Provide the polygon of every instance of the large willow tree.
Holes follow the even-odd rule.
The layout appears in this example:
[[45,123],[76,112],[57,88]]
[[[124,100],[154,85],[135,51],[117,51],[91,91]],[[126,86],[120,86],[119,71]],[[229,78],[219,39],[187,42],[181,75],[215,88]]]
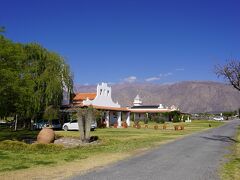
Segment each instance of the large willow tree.
[[72,76],[69,67],[61,56],[44,48],[40,45],[35,43],[25,44],[15,43],[5,38],[4,36],[0,35],[0,116],[10,116],[17,115],[26,122],[34,118],[37,114],[42,113],[50,106],[54,108],[58,109],[61,104],[63,97],[63,91],[66,90],[71,94],[73,85]]

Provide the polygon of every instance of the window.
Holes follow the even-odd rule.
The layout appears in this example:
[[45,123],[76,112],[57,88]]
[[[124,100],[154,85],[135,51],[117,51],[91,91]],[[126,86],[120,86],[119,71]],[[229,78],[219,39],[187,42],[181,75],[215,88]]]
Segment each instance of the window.
[[102,93],[102,89],[100,89],[100,96]]

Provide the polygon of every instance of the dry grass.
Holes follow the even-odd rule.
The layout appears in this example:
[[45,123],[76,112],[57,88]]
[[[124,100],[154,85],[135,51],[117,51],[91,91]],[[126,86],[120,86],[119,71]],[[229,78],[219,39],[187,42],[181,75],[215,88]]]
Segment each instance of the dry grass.
[[233,145],[232,149],[232,153],[229,157],[229,161],[225,164],[221,170],[221,178],[224,180],[239,180],[240,178],[240,128],[239,126],[237,134],[236,139],[237,142]]

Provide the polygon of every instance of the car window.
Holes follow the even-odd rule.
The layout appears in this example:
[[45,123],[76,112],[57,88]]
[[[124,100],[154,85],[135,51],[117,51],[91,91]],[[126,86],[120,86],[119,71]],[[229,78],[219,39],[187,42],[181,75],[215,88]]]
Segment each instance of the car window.
[[71,123],[77,123],[77,120],[72,120]]
[[57,119],[53,119],[52,122],[52,124],[60,124],[60,121]]

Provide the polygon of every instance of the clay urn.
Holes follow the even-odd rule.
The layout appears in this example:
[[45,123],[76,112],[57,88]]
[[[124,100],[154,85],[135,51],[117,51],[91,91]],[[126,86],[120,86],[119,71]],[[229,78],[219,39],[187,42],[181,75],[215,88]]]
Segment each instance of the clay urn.
[[128,126],[126,122],[123,122],[122,124],[123,128],[127,128]]
[[39,133],[37,137],[37,142],[43,144],[49,144],[54,142],[55,138],[55,134],[52,128],[43,128]]

